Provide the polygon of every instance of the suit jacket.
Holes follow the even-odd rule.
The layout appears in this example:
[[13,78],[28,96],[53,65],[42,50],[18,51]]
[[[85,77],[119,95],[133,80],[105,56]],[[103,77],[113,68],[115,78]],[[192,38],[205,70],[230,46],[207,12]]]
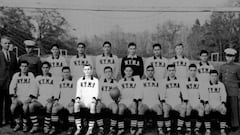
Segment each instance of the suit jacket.
[[7,91],[4,89],[8,89],[8,86],[14,73],[16,72],[18,68],[17,67],[17,61],[16,56],[14,52],[9,52],[10,54],[10,62],[7,61],[5,56],[2,50],[0,50],[0,93],[4,93]]

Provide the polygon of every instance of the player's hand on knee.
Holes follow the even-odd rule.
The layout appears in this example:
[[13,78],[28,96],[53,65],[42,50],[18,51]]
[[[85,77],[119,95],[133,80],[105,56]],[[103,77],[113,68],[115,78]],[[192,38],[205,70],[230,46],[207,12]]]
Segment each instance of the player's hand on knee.
[[208,102],[206,103],[205,104],[204,110],[207,114],[208,113],[211,111],[211,107]]
[[53,103],[54,102],[54,98],[52,97],[51,97],[47,99],[47,103]]
[[225,103],[222,103],[220,106],[220,113],[222,114],[226,114],[226,110],[227,111]]
[[76,97],[75,99],[75,103],[80,103],[80,99],[82,99],[80,97]]
[[32,98],[29,97],[28,99],[24,101],[24,104],[28,104],[31,103],[32,99]]
[[97,98],[95,97],[92,98],[92,103],[95,104],[97,103]]

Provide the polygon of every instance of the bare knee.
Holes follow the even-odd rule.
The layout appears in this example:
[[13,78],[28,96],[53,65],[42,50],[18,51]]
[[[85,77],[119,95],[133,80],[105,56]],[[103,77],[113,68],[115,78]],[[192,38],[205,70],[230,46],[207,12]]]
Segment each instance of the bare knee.
[[125,111],[127,107],[125,107],[127,106],[123,104],[119,104],[119,113],[120,115],[124,114]]

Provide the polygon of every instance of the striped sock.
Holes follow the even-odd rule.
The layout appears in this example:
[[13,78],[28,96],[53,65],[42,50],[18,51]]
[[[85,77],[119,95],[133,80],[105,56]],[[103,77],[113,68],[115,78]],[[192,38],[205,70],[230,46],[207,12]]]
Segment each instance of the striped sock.
[[118,115],[118,130],[120,130],[124,129],[124,119],[122,115]]
[[188,130],[191,129],[191,121],[190,116],[186,116],[185,119],[185,123],[186,127]]
[[130,124],[131,128],[136,128],[137,126],[137,115],[133,114],[131,116]]
[[32,123],[34,127],[38,127],[39,125],[38,118],[36,114],[31,114],[30,117]]
[[157,124],[158,128],[162,128],[163,126],[163,116],[161,115],[157,115]]
[[141,128],[142,129],[144,125],[144,116],[143,115],[139,115],[138,118],[137,124],[138,128]]
[[171,120],[169,118],[165,118],[164,120],[166,128],[171,128]]
[[96,114],[97,115],[96,118],[97,116],[97,121],[96,119],[98,127],[103,127],[104,125],[103,121],[103,117],[102,113]]
[[210,115],[211,114],[205,114],[204,119],[205,117],[205,123],[204,121],[205,127],[206,129],[210,129],[211,127],[210,118],[211,120]]
[[202,116],[198,116],[196,123],[196,129],[199,130],[201,126],[203,121],[203,117]]
[[110,120],[110,126],[111,128],[115,128],[117,124],[117,116],[119,115],[115,114],[112,114],[112,118]]
[[95,114],[91,114],[91,112],[89,118],[88,128],[90,131],[91,133],[92,131],[94,126],[95,120]]
[[79,111],[78,113],[74,113],[75,122],[77,129],[81,129],[82,128],[82,124],[81,115]]
[[178,120],[177,121],[177,126],[178,128],[182,128],[184,124],[184,118],[179,116]]
[[73,114],[69,114],[68,117],[68,122],[70,127],[74,127],[75,118],[74,118]]
[[50,113],[46,113],[45,117],[44,118],[44,128],[45,128],[49,129],[50,127],[51,122],[50,124],[51,121],[51,114]]
[[58,117],[57,113],[53,113],[52,112],[51,117],[52,126],[57,127],[59,119],[59,115]]

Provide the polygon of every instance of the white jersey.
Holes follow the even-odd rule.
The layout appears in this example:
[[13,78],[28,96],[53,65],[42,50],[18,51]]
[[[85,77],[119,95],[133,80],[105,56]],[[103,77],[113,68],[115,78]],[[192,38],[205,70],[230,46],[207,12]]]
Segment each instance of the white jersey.
[[197,78],[196,78],[193,80],[192,80],[189,78],[188,78],[186,83],[187,97],[190,104],[193,108],[195,108],[200,104],[200,100],[203,100],[203,96],[202,98],[204,92],[203,85],[205,84],[201,83],[201,81]]
[[35,83],[35,79],[34,75],[30,72],[29,72],[25,75],[24,75],[19,72],[18,72],[14,74],[9,87],[10,94],[16,94],[18,98],[20,101],[24,101],[28,99],[29,95],[32,95],[37,97],[37,91],[35,85],[36,87]]
[[54,77],[50,75],[48,76],[46,76],[40,75],[36,77],[36,81],[38,92],[38,101],[44,105],[46,105],[48,99],[52,97],[56,98],[60,98],[59,97],[60,92],[57,86],[58,82]]
[[149,64],[150,65],[154,66],[155,74],[154,73],[154,78],[158,79],[156,80],[161,80],[165,78],[166,74],[166,68],[168,64],[168,60],[167,59],[163,57],[159,58],[154,56],[147,58],[145,62],[145,74],[146,72],[146,68]]
[[73,72],[73,77],[79,79],[79,78],[84,76],[83,70],[83,66],[86,64],[90,64],[93,68],[93,62],[90,56],[86,55],[85,55],[82,57],[81,57],[78,55],[74,56],[73,56],[70,61],[70,67],[72,74]]
[[51,73],[53,77],[60,78],[62,78],[62,67],[67,66],[66,60],[63,56],[59,56],[59,57],[55,59],[55,58],[52,57],[54,56],[49,56],[47,59],[47,61],[51,64],[50,73]]
[[205,101],[208,101],[211,106],[211,107],[215,108],[219,106],[222,102],[225,102],[226,104],[226,100],[227,96],[225,87],[223,83],[219,81],[218,80],[217,84],[214,84],[209,81],[210,82],[206,84],[205,91],[206,89],[205,93],[206,91],[205,97]]
[[156,80],[155,78],[151,79],[148,78],[141,80],[142,84],[141,89],[143,94],[142,95],[142,102],[147,105],[147,106],[151,108],[155,105],[160,103],[160,96],[162,92],[161,93],[160,85],[161,85],[160,81]]
[[183,79],[177,79],[177,77],[170,79],[168,76],[163,82],[163,84],[161,85],[163,94],[161,94],[162,99],[166,101],[166,103],[167,103],[173,107],[174,107],[179,104],[181,104],[183,100],[187,100],[186,87],[185,83],[187,82]]
[[86,79],[85,76],[84,76],[79,79],[78,78],[76,89],[76,97],[80,97],[80,101],[87,107],[89,107],[91,103],[92,102],[94,97],[97,99],[99,96],[99,80],[97,78],[93,77],[90,78],[92,79]]
[[98,78],[101,78],[103,75],[103,79],[105,77],[104,74],[104,69],[106,66],[110,66],[113,70],[113,76],[115,80],[117,76],[118,75],[120,66],[119,64],[119,60],[117,56],[112,54],[109,55],[111,56],[105,56],[103,53],[102,55],[98,55],[96,58],[96,72],[98,76]]
[[209,75],[210,71],[211,70],[215,69],[214,68],[208,61],[206,64],[204,64],[201,62],[200,61],[197,65],[197,69],[198,77],[201,81],[208,82],[210,81],[210,73]]
[[128,106],[129,105],[133,102],[133,99],[137,99],[142,98],[141,94],[140,92],[142,91],[140,89],[141,85],[141,81],[139,77],[137,76],[135,76],[131,78],[126,79],[128,78],[123,78],[119,81],[118,86],[119,89],[121,94],[121,101],[119,102],[123,103]]
[[108,105],[113,102],[112,98],[110,96],[110,90],[111,92],[112,88],[117,87],[117,81],[113,79],[109,80],[108,80],[104,78],[105,79],[100,79],[100,93],[99,95],[101,96],[99,96],[103,104],[104,103],[106,105]]
[[176,70],[176,77],[178,77],[180,79],[186,79],[188,74],[188,67],[190,64],[189,60],[185,57],[184,56],[180,57],[175,56],[175,58],[174,56],[171,60],[170,58],[169,64],[175,64]]
[[68,80],[64,79],[63,78],[60,82],[58,86],[59,86],[60,92],[60,96],[59,103],[63,105],[64,107],[68,107],[66,106],[72,101],[70,100],[75,99],[76,89],[76,80],[75,80],[71,78]]

